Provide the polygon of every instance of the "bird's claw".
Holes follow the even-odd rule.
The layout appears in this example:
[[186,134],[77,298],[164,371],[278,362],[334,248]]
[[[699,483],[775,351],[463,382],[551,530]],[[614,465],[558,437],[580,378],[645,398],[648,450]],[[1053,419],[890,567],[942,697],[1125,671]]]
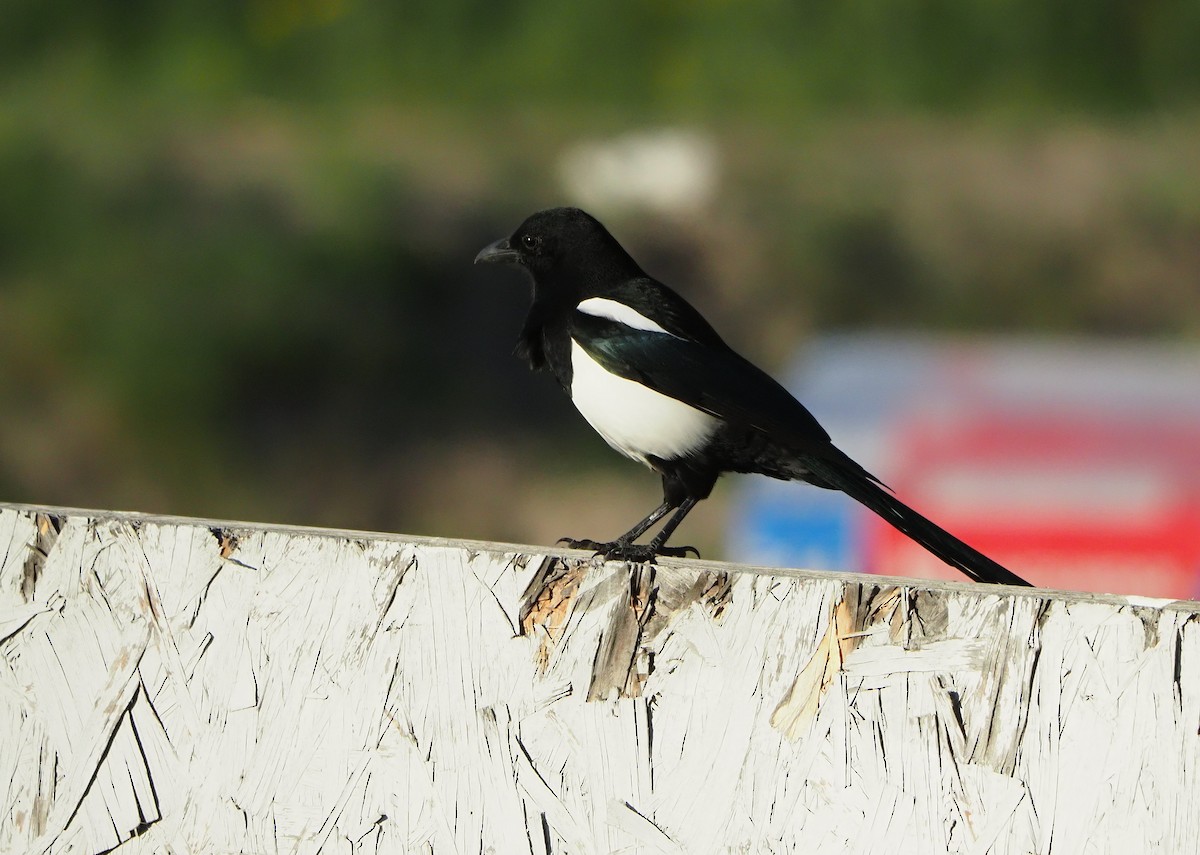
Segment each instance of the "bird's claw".
[[697,558],[701,557],[699,551],[693,546],[668,547],[660,546],[656,549],[652,545],[625,543],[619,541],[607,542],[599,542],[588,539],[576,539],[563,537],[556,542],[561,545],[565,545],[570,548],[594,550],[596,556],[610,560],[625,561],[633,563],[649,563],[659,556],[685,558],[690,553]]
[[616,545],[615,542],[604,543],[588,539],[577,539],[564,537],[557,540],[555,544],[574,549],[586,549],[601,552]]
[[661,547],[657,550],[659,555],[668,557],[687,558],[689,553],[697,559],[701,558],[701,554],[696,547],[689,545],[675,547]]

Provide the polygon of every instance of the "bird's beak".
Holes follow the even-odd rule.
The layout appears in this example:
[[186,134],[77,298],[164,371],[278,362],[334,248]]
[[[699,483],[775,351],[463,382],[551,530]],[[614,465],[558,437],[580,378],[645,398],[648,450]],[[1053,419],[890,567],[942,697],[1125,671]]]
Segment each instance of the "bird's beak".
[[474,263],[496,263],[515,264],[520,262],[520,255],[513,249],[508,238],[503,238],[490,244],[482,249],[475,258]]

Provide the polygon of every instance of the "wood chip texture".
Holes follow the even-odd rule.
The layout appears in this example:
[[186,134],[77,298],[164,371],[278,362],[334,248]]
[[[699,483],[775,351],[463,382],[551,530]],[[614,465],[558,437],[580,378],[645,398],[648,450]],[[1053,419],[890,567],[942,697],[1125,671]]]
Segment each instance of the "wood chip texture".
[[1085,855],[1200,852],[1200,604],[676,561],[636,568],[573,551],[0,504],[0,853],[697,853]]

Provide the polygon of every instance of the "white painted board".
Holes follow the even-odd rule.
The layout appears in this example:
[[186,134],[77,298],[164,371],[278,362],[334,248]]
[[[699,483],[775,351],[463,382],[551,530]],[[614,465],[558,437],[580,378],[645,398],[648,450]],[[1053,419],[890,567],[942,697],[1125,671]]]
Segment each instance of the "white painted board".
[[1196,603],[1162,603],[1034,590],[745,568],[699,561],[668,562],[656,569],[589,563],[583,553],[408,537],[0,505],[0,852],[263,853],[983,853],[1192,853],[1200,851],[1200,626]]

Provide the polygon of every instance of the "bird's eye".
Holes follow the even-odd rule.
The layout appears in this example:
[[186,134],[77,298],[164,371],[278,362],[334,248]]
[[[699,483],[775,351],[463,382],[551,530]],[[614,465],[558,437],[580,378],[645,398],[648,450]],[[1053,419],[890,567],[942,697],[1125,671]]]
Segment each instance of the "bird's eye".
[[537,235],[527,234],[521,237],[521,243],[526,249],[533,250],[537,249],[541,242],[540,238]]

